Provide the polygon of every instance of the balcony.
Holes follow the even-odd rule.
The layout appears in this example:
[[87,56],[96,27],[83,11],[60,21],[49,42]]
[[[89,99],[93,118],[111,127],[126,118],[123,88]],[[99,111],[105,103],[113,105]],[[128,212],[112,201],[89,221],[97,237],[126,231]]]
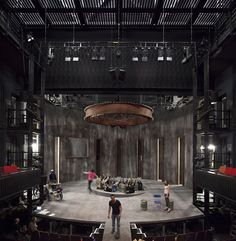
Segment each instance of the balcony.
[[7,174],[0,174],[0,200],[2,200],[10,198],[36,185],[39,185],[41,181],[41,176],[40,169],[23,169],[20,171],[15,173]]

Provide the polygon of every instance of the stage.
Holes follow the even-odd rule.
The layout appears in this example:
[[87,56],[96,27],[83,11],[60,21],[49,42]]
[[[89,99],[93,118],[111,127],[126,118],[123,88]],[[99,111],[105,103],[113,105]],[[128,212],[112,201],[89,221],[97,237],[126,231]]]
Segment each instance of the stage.
[[[192,190],[186,188],[181,186],[170,186],[170,200],[174,200],[174,210],[169,213],[164,211],[165,205],[165,201],[163,195],[163,183],[152,180],[142,180],[144,185],[145,191],[143,194],[125,197],[117,197],[120,201],[122,205],[121,226],[121,236],[120,240],[126,241],[131,240],[130,229],[130,222],[141,223],[158,223],[177,220],[191,219],[192,218],[203,217],[202,212],[192,205]],[[42,209],[46,209],[51,212],[47,215],[54,213],[53,218],[76,220],[87,222],[106,222],[103,241],[113,240],[113,236],[110,234],[111,230],[111,220],[107,219],[108,211],[108,203],[110,198],[102,195],[96,194],[93,191],[90,195],[87,189],[87,181],[80,181],[78,182],[73,182],[62,184],[63,190],[63,200],[59,201],[45,202],[42,207]],[[155,204],[153,196],[155,194],[161,194],[161,208]],[[147,212],[140,209],[141,200],[147,200]],[[92,189],[95,189],[94,184]]]

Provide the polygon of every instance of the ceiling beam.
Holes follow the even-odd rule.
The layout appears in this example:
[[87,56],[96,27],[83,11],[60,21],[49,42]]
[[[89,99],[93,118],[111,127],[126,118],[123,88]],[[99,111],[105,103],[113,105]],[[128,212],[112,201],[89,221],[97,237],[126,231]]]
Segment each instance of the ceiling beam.
[[188,22],[188,25],[194,24],[194,23],[199,15],[199,13],[203,13],[204,5],[206,4],[207,0],[202,0],[200,1],[199,1],[198,5],[193,10],[192,16]]
[[155,9],[155,13],[152,19],[152,20],[151,24],[154,25],[156,25],[157,24],[160,17],[161,13],[163,10],[163,8],[164,0],[159,0]]
[[45,9],[41,6],[38,0],[32,0],[33,5],[34,5],[37,10],[37,11],[42,19],[44,23],[48,25],[48,24],[50,25],[51,23],[49,19],[48,18],[45,13]]
[[[117,8],[103,8],[105,7],[97,8],[82,8],[81,9],[79,1],[75,1],[76,7],[76,9],[72,8],[47,8],[47,13],[72,13],[74,12],[79,14],[86,13],[117,13]],[[158,13],[159,11],[156,6],[156,8],[123,8],[121,9],[123,13]],[[202,13],[225,13],[229,12],[229,8],[193,8],[193,13],[199,14],[199,12]],[[40,11],[36,8],[8,8],[6,9],[8,12],[21,13],[36,13]],[[169,13],[189,13],[191,12],[191,8],[165,8],[164,7],[164,12]],[[162,12],[163,8],[161,7],[160,8],[160,12]],[[160,2],[162,1],[164,0],[160,0]],[[160,5],[162,4],[158,5],[158,6],[162,6]]]
[[[84,19],[83,11],[81,6],[80,1],[76,0],[74,1],[76,9],[73,8],[71,12],[73,12],[78,13],[79,19],[82,26],[85,26],[86,24],[85,17]],[[58,10],[57,12],[59,12]]]

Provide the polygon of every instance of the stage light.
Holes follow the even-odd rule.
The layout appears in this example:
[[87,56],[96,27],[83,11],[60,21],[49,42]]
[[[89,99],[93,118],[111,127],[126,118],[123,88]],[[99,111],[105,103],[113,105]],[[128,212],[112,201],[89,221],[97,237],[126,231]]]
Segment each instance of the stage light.
[[135,47],[132,52],[132,61],[137,62],[139,60],[138,57],[138,49],[139,48]]
[[216,146],[212,144],[209,144],[208,146],[208,150],[215,152]]
[[122,68],[119,69],[119,73],[118,77],[119,81],[124,81],[125,79],[126,71]]
[[73,47],[72,50],[73,50],[73,54],[72,61],[74,62],[78,62],[80,60],[79,55],[79,48],[77,47]]
[[173,59],[173,51],[171,47],[167,47],[166,52],[166,61],[172,61]]
[[27,34],[27,41],[30,42],[34,40],[34,38],[31,32]]
[[51,47],[49,47],[48,54],[48,62],[46,63],[51,64],[51,62],[52,62],[54,57],[53,48]]
[[160,61],[164,61],[164,47],[163,46],[159,46],[158,49],[158,56],[157,60]]
[[92,58],[91,56],[92,61],[97,61],[98,59],[98,55],[97,48],[96,47],[92,49]]
[[65,60],[66,62],[70,62],[72,58],[71,57],[71,51],[70,47],[67,46],[65,49]]
[[111,77],[112,81],[116,81],[117,80],[116,73],[116,68],[111,68],[109,71],[109,73]]
[[212,105],[217,104],[217,103],[219,100],[218,92],[213,90],[209,90],[210,101]]
[[148,49],[147,48],[143,48],[142,52],[142,56],[141,60],[144,62],[147,62],[148,60]]
[[100,50],[100,55],[99,59],[100,61],[104,61],[105,59],[105,49],[103,46]]
[[187,63],[191,58],[192,56],[191,51],[189,46],[184,46],[183,51],[183,58],[181,62],[183,64]]

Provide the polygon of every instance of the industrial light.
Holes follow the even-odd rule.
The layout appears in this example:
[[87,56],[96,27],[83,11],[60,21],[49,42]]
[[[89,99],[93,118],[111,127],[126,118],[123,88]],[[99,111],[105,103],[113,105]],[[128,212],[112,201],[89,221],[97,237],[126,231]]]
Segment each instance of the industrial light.
[[210,150],[214,152],[215,152],[216,146],[212,144],[209,144],[208,146],[208,150]]
[[105,59],[105,49],[103,46],[100,50],[100,55],[99,59],[100,61],[104,61]]
[[171,47],[167,47],[166,52],[166,61],[172,61],[173,59],[173,51]]
[[116,68],[111,68],[109,71],[109,73],[111,77],[112,80],[115,81],[116,81],[117,77],[116,79]]
[[148,49],[147,48],[143,48],[142,52],[142,56],[141,60],[144,62],[147,62],[148,60]]
[[111,77],[112,80],[115,81],[123,81],[125,80],[126,72],[123,68],[111,68],[109,71],[109,73]]
[[183,58],[181,62],[183,64],[187,63],[191,58],[192,56],[191,51],[189,46],[184,46],[183,51]]
[[34,38],[31,32],[27,34],[27,41],[30,42],[34,40]]
[[71,51],[70,47],[67,46],[65,49],[65,60],[66,62],[70,62],[72,58],[71,57]]
[[164,61],[164,47],[163,46],[159,46],[158,49],[158,56],[157,60],[160,61]]
[[137,62],[139,60],[138,57],[138,49],[139,48],[135,47],[132,52],[132,61]]
[[212,105],[217,104],[217,103],[219,100],[218,92],[213,90],[209,90],[210,100]]
[[92,49],[92,55],[91,59],[94,61],[98,60],[98,55],[97,48],[96,47]]
[[80,60],[79,55],[79,48],[77,47],[73,47],[72,50],[73,50],[73,54],[72,61],[74,62],[78,62]]
[[126,71],[122,68],[119,69],[119,73],[118,77],[119,81],[124,81],[125,79]]

